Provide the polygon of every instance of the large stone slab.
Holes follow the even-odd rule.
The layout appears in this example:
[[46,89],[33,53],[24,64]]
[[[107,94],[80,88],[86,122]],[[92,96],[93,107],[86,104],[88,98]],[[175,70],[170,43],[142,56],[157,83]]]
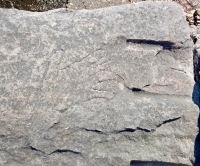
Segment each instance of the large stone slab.
[[192,59],[192,43],[189,32],[189,28],[182,8],[175,3],[157,2],[142,2],[140,3],[88,11],[84,10],[73,12],[68,12],[64,9],[60,9],[43,13],[34,13],[9,9],[0,9],[0,59],[1,85],[0,108],[1,112],[0,121],[0,165],[7,165],[79,165],[83,166],[94,165],[130,165],[132,161],[155,161],[191,165],[190,159],[192,158],[194,149],[194,140],[197,133],[196,122],[198,114],[198,108],[193,103],[191,97],[193,88]]

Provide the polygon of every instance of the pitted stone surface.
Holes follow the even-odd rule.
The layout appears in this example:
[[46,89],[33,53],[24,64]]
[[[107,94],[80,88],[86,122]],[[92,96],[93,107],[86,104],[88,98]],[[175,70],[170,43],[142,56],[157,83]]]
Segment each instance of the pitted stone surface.
[[1,37],[0,44],[0,55],[1,89],[0,104],[1,112],[0,121],[1,125],[0,130],[0,165],[82,165],[130,165],[131,160],[152,161],[157,161],[191,165],[190,159],[193,155],[194,141],[197,130],[195,126],[198,110],[191,100],[191,96],[193,88],[192,59],[192,44],[188,25],[185,19],[183,9],[175,3],[155,2],[142,2],[140,3],[87,11],[68,12],[64,9],[59,9],[42,13],[34,13],[9,9],[0,9],[0,33]]

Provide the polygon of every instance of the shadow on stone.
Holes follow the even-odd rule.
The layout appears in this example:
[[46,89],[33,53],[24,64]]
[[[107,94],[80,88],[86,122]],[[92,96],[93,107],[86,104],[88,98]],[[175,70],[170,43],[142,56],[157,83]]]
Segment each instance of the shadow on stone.
[[164,50],[171,50],[175,48],[178,49],[176,48],[181,48],[176,46],[175,47],[175,43],[167,41],[158,41],[152,40],[138,39],[127,39],[127,41],[126,39],[127,43],[140,44],[144,44],[153,45],[162,46]]
[[130,166],[188,166],[184,164],[178,164],[166,162],[151,161],[143,161],[133,160],[130,162]]
[[[200,166],[200,133],[198,133],[195,140],[194,147],[194,155],[195,159],[194,166]],[[192,99],[195,104],[198,105],[199,109],[200,107],[200,85],[197,83],[195,83],[193,90]],[[200,113],[197,121],[198,128],[200,128]]]
[[192,97],[193,102],[200,108],[200,84],[196,83],[194,85]]

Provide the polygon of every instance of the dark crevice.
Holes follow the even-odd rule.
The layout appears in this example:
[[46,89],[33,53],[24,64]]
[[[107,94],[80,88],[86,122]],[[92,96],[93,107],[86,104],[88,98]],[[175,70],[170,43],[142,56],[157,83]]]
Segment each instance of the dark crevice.
[[54,123],[50,128],[49,126],[49,129],[47,131],[50,129],[55,129],[59,124],[59,122]]
[[31,146],[29,146],[30,149],[34,151],[44,153],[44,152]]
[[156,54],[155,56],[157,56],[164,50],[159,50]]
[[179,69],[178,69],[171,67],[172,70],[177,70],[175,71],[181,72],[185,74],[187,73],[183,70]]
[[127,43],[140,44],[144,44],[153,45],[162,46],[163,48],[163,50],[167,50],[178,49],[183,48],[174,44],[176,43],[172,42],[166,41],[164,41],[147,40],[143,39],[127,39],[126,41]]
[[146,129],[139,127],[137,127],[137,130],[146,131],[144,132],[149,132],[153,131],[153,129],[149,130],[150,129]]
[[125,130],[121,130],[117,131],[117,133],[128,132],[135,132],[136,130],[137,129],[127,128],[123,129]]
[[125,83],[124,85],[125,87],[133,92],[144,92],[144,90],[140,89],[141,88],[131,87],[132,88],[128,87]]
[[182,117],[179,117],[175,118],[163,121],[164,122],[156,126],[158,127],[162,126],[164,124],[172,122],[180,119]]
[[198,39],[195,37],[193,37],[191,36],[192,39],[194,44],[196,44],[196,43]]
[[139,92],[144,91],[142,89],[138,88],[132,88],[130,89],[134,92]]
[[[126,128],[122,130],[116,130],[109,132],[104,132],[99,130],[93,129],[79,128],[82,130],[89,132],[93,132],[99,134],[107,134],[111,133],[115,134],[127,132],[128,133],[132,133],[138,130],[145,132],[152,132],[156,131],[157,128],[167,123],[169,123],[177,120],[181,118],[182,117],[176,117],[178,118],[169,119],[164,121],[160,124],[158,124],[155,128],[149,129],[140,127],[132,128]],[[57,151],[59,150],[55,151],[53,152],[59,152]],[[65,152],[69,152],[68,150]]]
[[65,109],[55,110],[61,113],[63,113],[69,109],[67,108],[63,108]]
[[156,131],[156,128],[157,128],[163,125],[164,124],[172,122],[177,120],[181,118],[182,117],[179,117],[175,118],[163,121],[164,122],[158,125],[156,125],[158,126],[154,129],[149,129],[138,127],[135,129],[130,128],[126,128],[123,130],[116,131],[115,133],[130,132],[136,132],[134,131],[138,130],[146,132],[152,132]]
[[71,150],[65,149],[58,149],[49,154],[50,155],[56,153],[68,153],[79,154],[80,155],[82,153]]
[[94,132],[99,134],[103,134],[103,132],[99,130],[88,129],[82,128],[86,131]]
[[135,132],[136,130],[140,130],[145,132],[149,132],[153,131],[153,129],[151,130],[146,129],[139,127],[135,128],[137,129],[127,128],[123,129],[125,130],[120,130],[115,133],[129,132]]

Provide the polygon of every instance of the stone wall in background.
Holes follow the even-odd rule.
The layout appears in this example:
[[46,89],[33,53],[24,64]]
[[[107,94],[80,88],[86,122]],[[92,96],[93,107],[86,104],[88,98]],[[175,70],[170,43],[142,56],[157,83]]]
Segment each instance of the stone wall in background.
[[69,8],[70,9],[90,9],[106,7],[117,5],[126,4],[143,1],[165,1],[170,2],[174,1],[180,4],[184,7],[185,11],[191,11],[189,10],[200,8],[200,4],[199,0],[94,0],[96,1],[92,0],[0,0],[0,7],[7,8],[11,8],[13,7],[21,10],[38,11],[45,11],[58,8],[65,7]]
[[21,10],[36,11],[45,11],[54,9],[59,8],[66,8],[67,4],[68,1],[66,0],[0,0],[0,7],[5,8],[16,8]]

